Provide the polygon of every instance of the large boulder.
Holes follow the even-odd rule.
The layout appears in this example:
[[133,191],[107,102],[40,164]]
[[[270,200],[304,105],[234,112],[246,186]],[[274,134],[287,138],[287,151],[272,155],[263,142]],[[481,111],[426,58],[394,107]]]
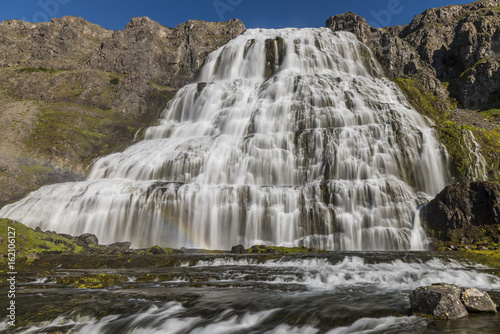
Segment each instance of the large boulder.
[[420,287],[414,290],[410,296],[411,312],[416,315],[427,315],[439,319],[457,319],[465,317],[469,314],[468,313],[460,298],[463,289],[455,285],[444,283],[439,283],[428,286]]
[[243,245],[239,244],[240,245],[233,246],[231,249],[231,253],[234,254],[245,254],[246,251]]
[[421,212],[421,218],[427,230],[428,234],[441,240],[464,244],[492,242],[496,243],[500,241],[500,235],[499,231],[500,223],[500,183],[496,182],[485,182],[480,182],[458,183],[447,187],[443,190],[431,201],[425,206]]

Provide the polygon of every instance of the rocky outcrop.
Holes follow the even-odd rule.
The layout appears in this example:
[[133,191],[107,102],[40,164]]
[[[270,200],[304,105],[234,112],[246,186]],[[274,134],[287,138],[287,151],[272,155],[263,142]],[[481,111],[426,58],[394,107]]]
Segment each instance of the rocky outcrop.
[[150,99],[152,95],[179,88],[193,80],[202,64],[209,53],[245,31],[244,23],[235,19],[225,22],[189,21],[174,28],[164,26],[146,17],[133,18],[122,31],[110,31],[76,17],[69,16],[42,23],[30,23],[16,20],[0,22],[0,67],[18,68],[22,71],[15,72],[16,77],[8,81],[7,87],[20,99],[38,99],[50,102],[72,102],[103,109],[111,109],[143,116],[150,108]]
[[419,287],[411,293],[410,298],[411,310],[412,314],[419,315],[430,316],[437,319],[457,319],[465,317],[471,312],[480,313],[480,312],[489,313],[496,313],[496,307],[491,298],[485,291],[473,288],[464,288],[452,284],[442,283],[437,283],[430,286]]
[[496,243],[500,242],[500,183],[496,182],[472,182],[470,183],[460,183],[448,186],[423,208],[421,212],[421,217],[428,232],[428,234],[441,240],[464,244],[481,244]]
[[80,179],[95,158],[121,149],[132,140],[139,129],[153,124],[177,89],[194,79],[199,69],[209,53],[246,30],[240,20],[217,22],[189,21],[174,28],[169,28],[147,18],[134,18],[122,31],[111,31],[76,17],[54,18],[51,22],[33,23],[14,20],[0,22],[0,130],[3,135],[0,139],[0,207],[45,184]]
[[352,32],[372,49],[389,77],[409,77],[418,74],[423,76],[421,81],[427,90],[432,91],[437,98],[444,98],[448,93],[465,107],[475,109],[485,107],[500,100],[499,62],[500,50],[500,0],[482,0],[468,5],[455,5],[430,9],[415,17],[409,25],[384,28],[373,28],[362,18],[353,13],[348,13],[330,17],[325,25],[335,31],[343,30]]

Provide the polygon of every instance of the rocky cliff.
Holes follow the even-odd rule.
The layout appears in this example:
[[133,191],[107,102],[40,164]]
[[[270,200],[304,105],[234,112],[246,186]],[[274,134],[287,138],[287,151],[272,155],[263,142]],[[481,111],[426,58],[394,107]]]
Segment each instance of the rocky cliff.
[[44,184],[83,177],[87,166],[97,157],[121,148],[133,139],[137,130],[154,122],[177,89],[194,79],[200,67],[209,53],[246,30],[240,20],[213,23],[200,21],[189,21],[174,28],[169,28],[147,18],[134,18],[122,31],[110,31],[77,17],[69,16],[42,23],[30,23],[17,20],[0,22],[0,130],[3,135],[0,141],[0,206]]
[[421,212],[421,217],[424,222],[430,236],[446,241],[450,241],[454,244],[459,245],[482,245],[486,246],[500,244],[500,183],[496,182],[472,182],[470,183],[459,183],[447,187],[425,206]]
[[[466,5],[454,5],[441,8],[430,9],[415,17],[409,25],[383,28],[372,28],[365,20],[352,12],[330,17],[325,25],[335,31],[342,30],[351,32],[370,47],[390,78],[402,88],[411,103],[420,111],[433,119],[436,124],[436,131],[441,140],[448,148],[454,176],[464,181],[472,179],[499,179],[500,143],[500,133],[498,129],[500,118],[500,0],[482,0]],[[480,175],[471,170],[469,166],[478,164],[478,156],[471,156],[465,148],[471,133],[481,148],[481,152],[486,160],[486,170]]]

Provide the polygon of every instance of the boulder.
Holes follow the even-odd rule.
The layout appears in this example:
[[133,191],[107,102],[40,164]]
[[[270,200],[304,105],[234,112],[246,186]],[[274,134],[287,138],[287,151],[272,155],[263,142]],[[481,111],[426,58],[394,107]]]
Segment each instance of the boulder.
[[231,249],[231,253],[234,254],[244,254],[246,251],[243,245],[239,244],[240,245],[233,246]]
[[114,243],[109,245],[109,247],[114,248],[115,248],[122,250],[128,250],[130,247],[131,246],[131,242],[116,242]]
[[100,243],[98,243],[98,239],[95,234],[86,233],[81,235],[77,238],[80,240],[85,244],[88,246],[88,245],[92,245],[96,246]]
[[164,250],[159,246],[155,246],[151,247],[148,251],[150,253],[154,255],[161,255],[166,254]]
[[469,314],[460,299],[462,291],[462,288],[455,285],[444,283],[438,283],[428,286],[420,287],[414,290],[410,296],[411,312],[416,315],[424,315],[431,316],[438,319],[457,319],[465,317]]
[[27,259],[30,260],[39,260],[40,258],[37,253],[33,252],[27,254]]
[[495,243],[500,242],[500,183],[496,182],[479,181],[475,182],[459,183],[448,186],[444,189],[422,209],[420,218],[424,222],[424,226],[427,230],[428,235],[439,238],[444,241],[460,242],[463,244],[473,244],[485,242],[490,242]]
[[464,288],[461,293],[460,299],[469,313],[497,313],[496,307],[494,303],[488,293],[482,290],[473,288]]

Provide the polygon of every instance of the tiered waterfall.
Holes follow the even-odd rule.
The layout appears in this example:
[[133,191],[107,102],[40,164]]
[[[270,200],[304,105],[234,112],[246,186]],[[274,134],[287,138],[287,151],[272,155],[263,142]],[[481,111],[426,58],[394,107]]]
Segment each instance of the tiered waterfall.
[[249,30],[209,56],[200,73],[198,81],[181,89],[164,112],[158,125],[147,129],[144,139],[123,151],[99,159],[91,169],[87,181],[46,186],[0,211],[0,216],[18,220],[29,226],[77,235],[86,232],[96,234],[102,243],[128,240],[136,247],[158,245],[226,249],[239,243],[249,246],[258,243],[292,246],[299,245],[328,249],[420,249],[425,248],[425,236],[418,222],[417,206],[447,184],[446,151],[438,144],[427,121],[410,106],[397,86],[383,76],[381,69],[368,48],[349,33],[335,33],[324,29]]

